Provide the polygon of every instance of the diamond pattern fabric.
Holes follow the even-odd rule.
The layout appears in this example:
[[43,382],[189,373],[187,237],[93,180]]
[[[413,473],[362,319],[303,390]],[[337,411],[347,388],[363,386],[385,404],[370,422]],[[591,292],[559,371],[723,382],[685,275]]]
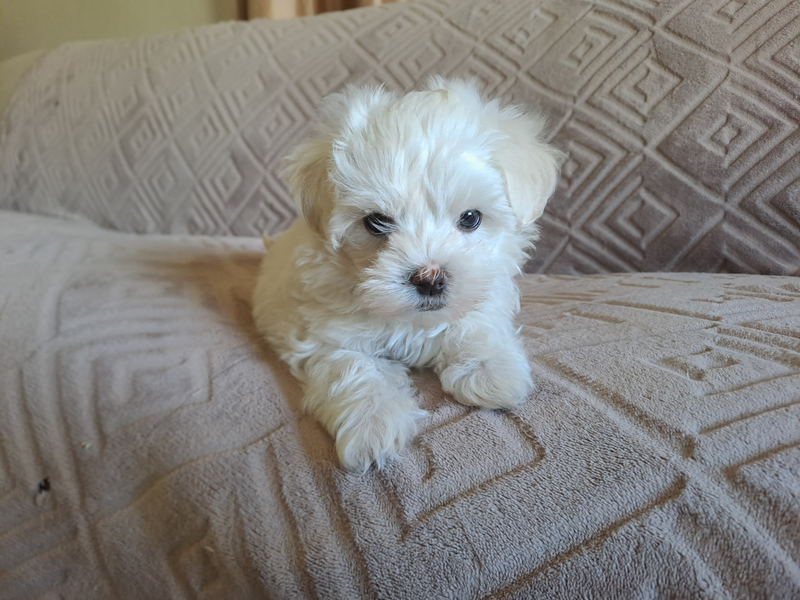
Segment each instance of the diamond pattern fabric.
[[347,473],[339,468],[332,439],[300,409],[302,391],[284,364],[257,338],[248,302],[263,249],[256,238],[131,235],[34,215],[0,211],[0,340],[0,598],[343,598],[417,599],[610,597],[746,598],[792,598],[800,595],[800,402],[800,283],[797,278],[717,274],[528,275],[521,281],[522,311],[519,319],[538,389],[524,405],[510,413],[467,409],[444,395],[433,373],[417,373],[421,405],[430,411],[419,436],[398,460],[381,472]]
[[494,0],[489,2],[426,0],[279,22],[228,23],[146,38],[63,46],[40,61],[19,92],[3,124],[0,169],[0,207],[50,214],[80,214],[103,226],[123,231],[248,236],[271,234],[287,227],[297,213],[280,175],[282,156],[308,133],[321,97],[349,83],[382,83],[398,92],[415,86],[431,74],[479,78],[487,94],[539,108],[550,117],[552,140],[568,154],[562,182],[542,221],[542,240],[529,271],[564,274],[633,271],[682,271],[793,274],[800,272],[800,161],[800,105],[800,4],[786,0],[713,1],[577,0]]

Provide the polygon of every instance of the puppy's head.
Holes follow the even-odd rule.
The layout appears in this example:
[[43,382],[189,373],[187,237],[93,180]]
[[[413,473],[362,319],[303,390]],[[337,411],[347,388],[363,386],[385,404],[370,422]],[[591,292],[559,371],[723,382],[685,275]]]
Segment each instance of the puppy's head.
[[426,89],[399,97],[381,88],[351,88],[324,100],[318,138],[297,147],[288,157],[287,180],[307,224],[349,270],[356,304],[370,313],[428,323],[454,320],[485,302],[494,294],[508,293],[511,278],[519,272],[536,234],[535,223],[556,186],[560,154],[541,139],[543,119],[481,98],[473,83],[433,78]]

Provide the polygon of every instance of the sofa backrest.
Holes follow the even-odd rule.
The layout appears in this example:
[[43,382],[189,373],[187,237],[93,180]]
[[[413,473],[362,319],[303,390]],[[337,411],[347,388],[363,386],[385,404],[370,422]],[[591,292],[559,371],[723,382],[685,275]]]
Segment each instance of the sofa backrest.
[[4,118],[0,142],[0,208],[61,215],[78,214],[107,227],[133,232],[259,235],[284,229],[297,214],[280,174],[282,156],[307,134],[320,98],[348,83],[380,82],[402,92],[433,74],[478,77],[488,94],[539,108],[549,116],[553,141],[568,154],[560,186],[541,221],[542,237],[529,270],[563,274],[618,271],[721,271],[783,274],[800,272],[800,104],[800,3],[783,0],[738,2],[527,0],[425,0],[288,21],[229,23],[128,40],[64,45],[41,59],[26,77]]

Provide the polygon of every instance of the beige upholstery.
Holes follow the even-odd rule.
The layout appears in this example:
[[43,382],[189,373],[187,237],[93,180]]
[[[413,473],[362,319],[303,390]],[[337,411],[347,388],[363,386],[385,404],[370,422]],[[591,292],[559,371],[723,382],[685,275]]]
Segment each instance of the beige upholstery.
[[[798,256],[796,89],[800,7],[791,1],[751,2],[437,2],[427,1],[288,22],[221,25],[154,38],[66,46],[43,58],[25,80],[3,122],[0,152],[0,307],[0,598],[399,598],[791,598],[800,596],[800,283]],[[382,80],[399,89],[433,72],[478,74],[491,92],[522,101],[538,100],[553,117],[555,140],[570,153],[562,187],[548,209],[534,269],[547,272],[523,277],[520,319],[539,390],[518,411],[492,412],[467,409],[445,396],[432,373],[419,373],[420,403],[431,412],[414,444],[384,472],[349,474],[339,469],[330,437],[299,409],[302,392],[286,368],[256,337],[248,304],[262,246],[255,234],[284,228],[294,214],[277,174],[280,155],[306,132],[318,97],[348,81]]]
[[738,2],[536,0],[464,1],[427,0],[409,5],[395,5],[279,22],[228,23],[124,42],[95,42],[61,47],[37,65],[37,78],[17,95],[14,113],[6,120],[2,143],[8,156],[0,166],[0,206],[49,214],[77,213],[116,230],[143,232],[261,235],[286,227],[295,212],[279,174],[281,157],[306,134],[320,98],[347,83],[380,82],[401,91],[434,74],[480,77],[488,94],[538,106],[550,116],[555,143],[570,154],[559,191],[543,218],[545,234],[531,270],[542,272],[693,271],[792,274],[800,270],[800,163],[797,150],[800,145],[800,70],[796,37],[800,32],[800,3],[783,0]]

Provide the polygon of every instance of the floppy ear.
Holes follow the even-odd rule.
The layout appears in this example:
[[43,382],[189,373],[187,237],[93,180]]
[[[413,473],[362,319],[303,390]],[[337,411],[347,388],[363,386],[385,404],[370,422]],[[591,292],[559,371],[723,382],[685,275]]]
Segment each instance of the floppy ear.
[[312,231],[326,238],[325,227],[333,208],[333,198],[334,190],[329,175],[329,164],[331,157],[331,142],[324,138],[300,144],[285,159],[286,168],[284,174],[292,195],[304,219]]
[[511,208],[521,229],[531,226],[543,213],[547,202],[555,191],[561,163],[564,157],[563,153],[546,143],[542,138],[544,119],[540,117],[523,113],[515,107],[509,107],[501,110],[498,126],[501,137],[496,143],[493,159],[504,180]]
[[336,161],[334,157],[334,148],[346,145],[346,140],[353,136],[361,135],[360,130],[366,125],[370,112],[376,107],[385,104],[395,96],[380,86],[349,86],[343,92],[330,95],[324,99],[320,107],[321,121],[316,129],[317,139],[298,145],[285,159],[284,177],[303,217],[312,230],[324,238],[331,237],[331,232],[327,231],[334,207],[335,195]]

